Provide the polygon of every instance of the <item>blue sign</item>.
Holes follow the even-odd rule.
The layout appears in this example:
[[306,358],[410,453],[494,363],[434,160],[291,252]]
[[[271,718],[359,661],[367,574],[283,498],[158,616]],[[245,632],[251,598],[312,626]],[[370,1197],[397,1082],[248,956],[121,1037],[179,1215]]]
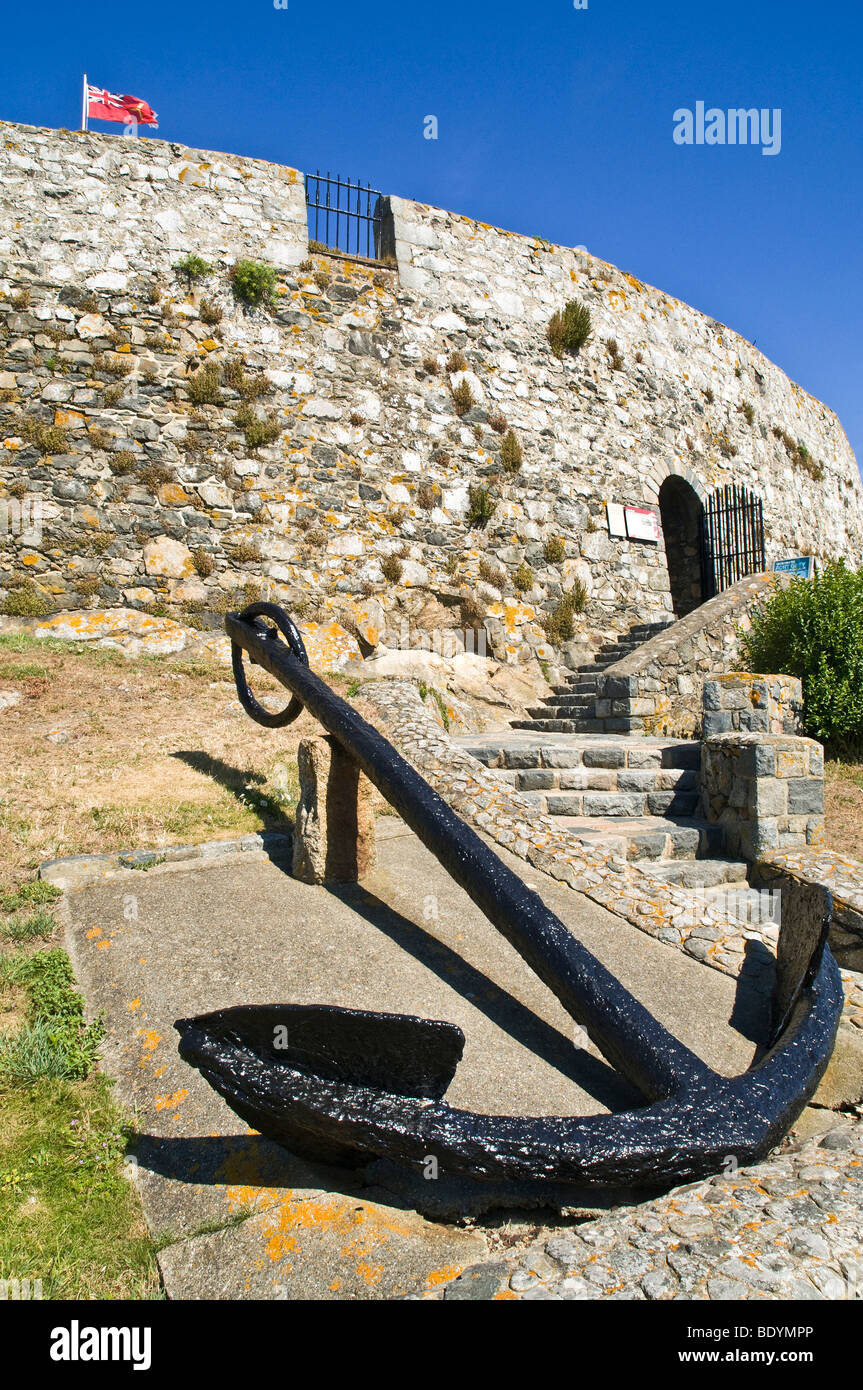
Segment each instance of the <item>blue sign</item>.
[[773,570],[777,573],[786,573],[798,578],[810,579],[814,576],[815,559],[812,555],[804,557],[796,557],[774,561]]

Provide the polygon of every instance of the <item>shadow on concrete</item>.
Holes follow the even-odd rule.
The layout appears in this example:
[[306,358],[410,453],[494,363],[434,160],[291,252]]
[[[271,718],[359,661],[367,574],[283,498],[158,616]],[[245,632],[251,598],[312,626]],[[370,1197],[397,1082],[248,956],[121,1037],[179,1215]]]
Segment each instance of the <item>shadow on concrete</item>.
[[734,1005],[728,1024],[743,1036],[756,1044],[756,1050],[752,1065],[756,1064],[763,1054],[768,1044],[771,1024],[771,998],[776,968],[776,960],[770,950],[760,940],[746,940],[743,965],[738,979]]
[[398,946],[466,999],[492,1022],[586,1092],[612,1112],[640,1107],[647,1103],[639,1091],[606,1063],[576,1045],[572,1040],[544,1021],[507,991],[422,927],[393,909],[361,885],[327,885],[325,890],[384,933]]

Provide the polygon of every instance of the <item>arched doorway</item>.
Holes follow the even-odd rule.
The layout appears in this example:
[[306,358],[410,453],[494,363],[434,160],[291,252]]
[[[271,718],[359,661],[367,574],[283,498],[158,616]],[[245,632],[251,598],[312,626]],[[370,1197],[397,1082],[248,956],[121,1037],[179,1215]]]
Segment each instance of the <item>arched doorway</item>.
[[659,493],[659,500],[673,610],[676,618],[684,617],[704,601],[701,546],[702,542],[702,504],[694,488],[682,477],[670,475],[662,483]]

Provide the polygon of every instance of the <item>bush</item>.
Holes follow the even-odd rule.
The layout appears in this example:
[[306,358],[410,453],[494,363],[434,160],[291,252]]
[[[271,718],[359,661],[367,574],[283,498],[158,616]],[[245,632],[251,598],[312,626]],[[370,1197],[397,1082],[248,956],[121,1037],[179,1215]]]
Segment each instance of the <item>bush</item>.
[[544,557],[547,563],[557,565],[561,563],[565,557],[565,544],[562,538],[558,537],[552,537],[547,539],[544,545]]
[[482,557],[479,564],[479,573],[480,579],[497,589],[502,590],[506,582],[506,574],[504,570],[485,557]]
[[204,298],[201,302],[199,308],[200,319],[204,324],[212,326],[221,322],[223,315],[222,309],[212,299]]
[[507,419],[501,411],[494,411],[488,418],[488,424],[493,431],[501,435],[505,435],[509,427]]
[[769,674],[784,673],[799,677],[803,685],[805,733],[823,742],[835,756],[855,756],[863,749],[863,571],[850,571],[841,561],[829,563],[813,580],[795,580],[786,588],[779,589],[754,613],[751,630],[743,637],[743,652],[749,669]]
[[503,438],[501,446],[501,465],[508,474],[518,472],[523,462],[523,450],[514,431],[510,429]]
[[23,617],[43,617],[52,611],[52,605],[48,597],[39,590],[31,580],[27,581],[10,591],[0,605],[0,613],[8,616]]
[[212,574],[215,568],[215,563],[211,555],[200,546],[192,550],[192,560],[196,573],[202,578],[207,578]]
[[523,560],[516,570],[513,581],[515,587],[518,592],[523,593],[527,592],[533,587],[534,579],[534,573],[531,567]]
[[207,364],[199,369],[188,381],[187,386],[189,400],[196,405],[207,404],[218,405],[222,403],[222,396],[220,388],[220,370],[216,364]]
[[546,636],[550,643],[558,646],[572,638],[574,634],[574,618],[585,610],[587,602],[587,591],[582,581],[576,580],[571,590],[565,593],[552,612],[544,618],[542,623]]
[[606,347],[609,353],[611,360],[611,369],[615,371],[622,369],[624,359],[616,339],[609,337],[606,341]]
[[575,356],[590,338],[592,330],[591,316],[588,308],[573,299],[567,303],[563,311],[557,311],[548,324],[547,333],[548,339],[555,356],[561,358],[567,353]]
[[447,370],[453,374],[467,370],[468,365],[467,360],[461,351],[455,350],[450,355],[447,361]]
[[481,485],[471,485],[469,491],[469,506],[467,516],[467,523],[470,528],[484,527],[492,517],[495,509],[496,503],[488,488]]
[[403,570],[403,566],[401,560],[395,554],[390,554],[385,557],[381,564],[381,569],[384,577],[389,583],[398,584],[402,578]]
[[276,441],[283,433],[283,425],[276,413],[269,413],[265,420],[258,418],[248,404],[243,404],[238,407],[234,417],[235,424],[244,430],[246,447],[253,451],[262,446]]
[[250,307],[268,306],[273,302],[277,278],[275,270],[266,264],[249,260],[240,260],[235,264],[231,276],[231,284],[235,298]]
[[195,280],[205,278],[213,273],[213,266],[201,257],[190,253],[174,264],[174,269],[178,274],[185,275],[190,285]]
[[469,383],[464,377],[451,391],[453,403],[456,414],[461,417],[467,414],[476,402]]

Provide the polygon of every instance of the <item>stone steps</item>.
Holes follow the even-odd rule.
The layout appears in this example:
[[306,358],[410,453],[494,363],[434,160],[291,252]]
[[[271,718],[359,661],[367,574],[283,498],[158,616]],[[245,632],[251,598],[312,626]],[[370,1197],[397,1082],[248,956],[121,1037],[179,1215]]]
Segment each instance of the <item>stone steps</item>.
[[614,641],[605,643],[591,661],[568,673],[564,684],[553,687],[553,695],[545,699],[542,704],[527,709],[529,720],[518,720],[511,727],[518,729],[533,727],[547,733],[630,732],[630,720],[597,719],[596,710],[597,681],[600,675],[667,627],[666,623],[638,624]]
[[690,893],[694,925],[703,909],[714,904],[746,926],[772,932],[779,907],[774,898],[749,886],[747,862],[724,857],[722,831],[698,817],[700,743],[685,740],[641,737],[619,738],[609,735],[559,735],[553,739],[536,736],[536,724],[529,725],[530,733],[512,731],[501,735],[475,735],[455,739],[456,744],[496,772],[499,778],[521,794],[537,815],[552,816],[554,823],[616,862],[634,864],[652,879]]
[[721,835],[718,828],[696,818],[683,817],[673,820],[663,816],[599,817],[555,816],[555,822],[612,859],[642,863],[653,860],[663,864],[676,860],[699,861],[717,856],[721,851]]

